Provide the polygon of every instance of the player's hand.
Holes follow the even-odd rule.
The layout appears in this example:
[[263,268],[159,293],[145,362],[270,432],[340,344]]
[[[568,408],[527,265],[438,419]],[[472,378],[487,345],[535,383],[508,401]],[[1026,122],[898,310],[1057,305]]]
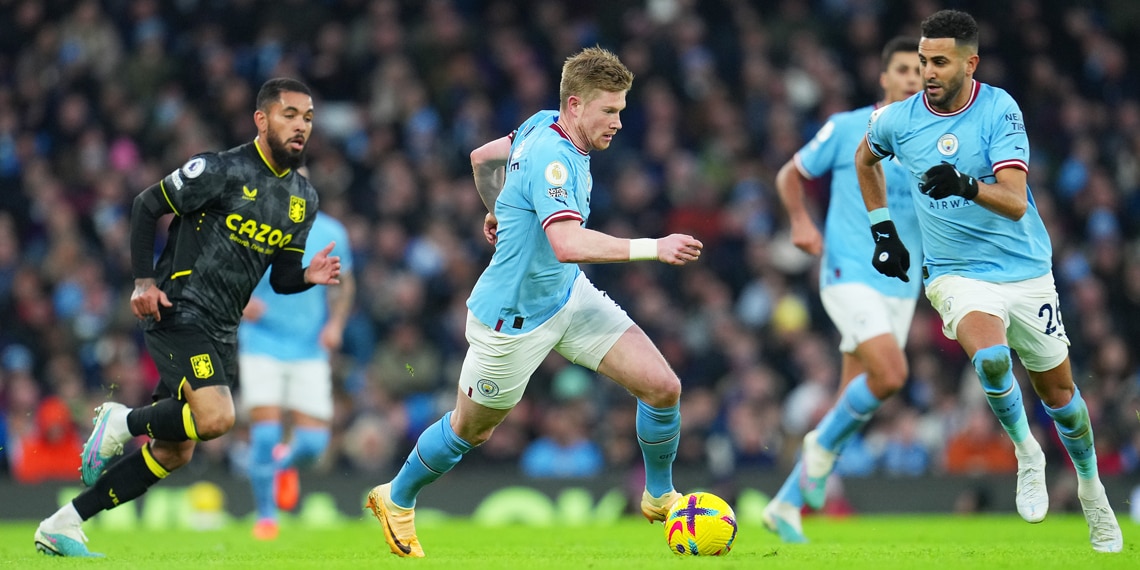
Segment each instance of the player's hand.
[[704,245],[692,236],[681,234],[673,234],[656,240],[658,261],[672,265],[679,266],[698,260]]
[[328,256],[335,246],[335,241],[330,243],[323,249],[314,256],[309,265],[305,270],[304,278],[307,283],[326,285],[334,285],[340,283],[339,279],[341,265],[339,256]]
[[972,201],[978,194],[978,184],[976,179],[959,171],[952,165],[944,161],[927,170],[923,175],[920,191],[934,199],[938,200],[953,196],[959,196]]
[[341,347],[343,340],[343,335],[344,323],[337,323],[329,320],[322,328],[319,334],[319,343],[322,347],[331,352],[335,352]]
[[254,322],[258,321],[264,314],[266,310],[266,303],[262,300],[256,297],[251,297],[249,301],[243,310],[242,318],[247,321]]
[[798,222],[793,221],[791,225],[791,241],[797,248],[809,254],[816,256],[821,255],[823,242],[822,235],[812,221]]
[[872,234],[876,245],[872,262],[873,267],[881,273],[889,277],[895,277],[905,282],[909,282],[908,271],[910,267],[910,257],[908,251],[898,236],[893,221],[887,220],[871,226]]
[[130,301],[132,312],[138,319],[145,319],[152,316],[158,322],[161,318],[159,306],[173,307],[164,291],[156,286],[154,279],[136,279]]
[[483,230],[484,236],[490,245],[495,245],[497,242],[497,219],[492,212],[485,215]]

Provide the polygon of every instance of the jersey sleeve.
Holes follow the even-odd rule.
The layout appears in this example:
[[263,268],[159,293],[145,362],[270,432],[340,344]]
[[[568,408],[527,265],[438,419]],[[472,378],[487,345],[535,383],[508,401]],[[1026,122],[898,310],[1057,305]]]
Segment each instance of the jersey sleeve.
[[583,222],[585,218],[579,205],[579,201],[589,190],[577,187],[589,179],[572,169],[577,167],[580,161],[574,161],[564,154],[551,154],[549,159],[538,163],[542,169],[541,176],[535,171],[528,187],[532,204],[544,230],[552,223],[567,220]]
[[838,150],[840,137],[835,136],[837,117],[833,115],[828,120],[819,130],[812,139],[797,152],[793,158],[796,168],[806,179],[813,179],[823,175],[832,169]]
[[207,153],[194,156],[183,165],[162,179],[160,189],[165,199],[177,215],[199,210],[222,194],[225,186],[224,166],[220,157],[214,153]]
[[892,104],[877,109],[872,112],[868,123],[866,141],[871,152],[880,159],[895,155],[894,138],[893,134],[895,117],[898,114],[896,104]]
[[1025,129],[1023,116],[1019,107],[1012,97],[1003,92],[1003,96],[999,100],[993,112],[993,123],[991,127],[991,139],[988,151],[988,156],[994,173],[1006,168],[1018,168],[1028,173],[1029,155],[1029,148],[1028,137]]

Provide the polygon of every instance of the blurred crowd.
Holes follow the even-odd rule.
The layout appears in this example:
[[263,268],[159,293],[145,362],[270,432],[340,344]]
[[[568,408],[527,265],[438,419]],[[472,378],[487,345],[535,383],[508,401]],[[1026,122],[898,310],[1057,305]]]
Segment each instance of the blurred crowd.
[[[1140,346],[1140,127],[1139,50],[1140,9],[1127,0],[1073,4],[1061,1],[721,0],[536,0],[178,0],[0,1],[0,470],[21,481],[72,477],[97,403],[109,398],[134,406],[147,404],[158,377],[130,311],[129,216],[132,197],[199,152],[225,149],[254,138],[253,99],[262,81],[275,75],[301,78],[314,89],[316,116],[307,169],[325,211],[344,222],[350,233],[359,287],[343,350],[335,358],[337,400],[333,442],[321,469],[387,474],[400,464],[421,430],[454,404],[456,378],[464,350],[465,298],[493,251],[480,234],[484,210],[472,182],[468,153],[540,109],[557,108],[560,62],[583,46],[600,45],[616,52],[637,76],[612,149],[592,156],[594,187],[590,227],[626,238],[688,232],[706,244],[701,262],[681,269],[647,262],[584,268],[650,334],[683,380],[680,464],[701,466],[726,479],[740,469],[787,470],[802,437],[830,405],[838,382],[838,337],[818,300],[817,261],[791,247],[773,175],[831,114],[877,100],[880,47],[895,34],[917,35],[920,20],[944,6],[969,10],[982,24],[979,79],[1008,90],[1022,106],[1032,146],[1029,184],[1053,240],[1055,269],[1077,379],[1093,419],[1102,474],[1140,473],[1140,381],[1130,347]],[[1016,470],[1012,447],[989,410],[971,366],[922,297],[907,346],[912,375],[902,397],[891,400],[841,458],[842,476],[1005,473]],[[582,477],[611,469],[640,469],[632,397],[604,379],[552,355],[537,372],[521,405],[466,462],[512,466],[533,477]],[[194,463],[242,470],[246,436],[241,423],[230,435],[201,445]],[[1033,427],[1055,466],[1069,461],[1020,368]],[[827,180],[807,187],[819,220],[827,207]]]

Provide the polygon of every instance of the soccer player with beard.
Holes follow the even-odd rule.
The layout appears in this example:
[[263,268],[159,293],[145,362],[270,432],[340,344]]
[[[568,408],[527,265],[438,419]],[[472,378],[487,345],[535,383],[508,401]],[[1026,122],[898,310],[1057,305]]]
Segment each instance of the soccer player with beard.
[[[254,120],[259,132],[255,140],[223,152],[197,155],[134,199],[131,221],[132,262],[135,284],[131,299],[132,312],[143,321],[145,342],[162,376],[151,406],[132,409],[111,401],[97,408],[94,429],[83,450],[81,473],[87,490],[39,524],[34,537],[36,548],[46,554],[81,557],[100,556],[88,551],[80,524],[96,514],[137,498],[152,485],[189,462],[197,441],[214,439],[230,431],[236,417],[230,388],[236,374],[236,335],[242,313],[256,284],[271,266],[270,283],[278,293],[298,293],[318,284],[338,284],[340,258],[328,255],[335,244],[327,244],[305,268],[302,264],[306,240],[319,206],[317,194],[306,178],[294,172],[302,164],[315,113],[309,89],[302,82],[285,78],[267,80],[258,93]],[[155,266],[153,252],[158,218],[174,213],[165,247]],[[109,466],[131,438],[145,434],[151,439],[141,447]]]
[[[856,169],[876,246],[871,265],[884,275],[905,279],[910,257],[892,221],[879,160],[893,156],[907,169],[922,233],[923,259],[922,273],[928,299],[942,317],[944,335],[957,340],[972,361],[991,408],[1013,442],[1018,463],[1016,509],[1028,523],[1044,520],[1049,504],[1045,475],[1045,455],[1030,430],[1019,384],[1013,373],[1010,349],[1016,350],[1077,471],[1078,495],[1089,529],[1093,550],[1119,553],[1124,546],[1121,531],[1099,478],[1089,410],[1074,382],[1068,355],[1068,343],[1053,277],[1051,242],[1026,180],[1031,157],[1021,109],[1007,92],[973,79],[979,60],[977,22],[966,12],[942,9],[922,22],[919,55],[925,92],[873,113],[865,141],[856,152]],[[804,467],[822,475],[831,468],[845,432],[827,441],[821,438],[804,448]]]

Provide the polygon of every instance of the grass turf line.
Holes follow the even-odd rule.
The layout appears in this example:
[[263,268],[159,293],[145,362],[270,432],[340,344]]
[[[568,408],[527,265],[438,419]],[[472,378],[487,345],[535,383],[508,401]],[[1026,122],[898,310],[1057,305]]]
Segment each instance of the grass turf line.
[[692,558],[675,556],[668,550],[661,526],[630,518],[615,525],[537,528],[516,526],[486,528],[458,518],[423,525],[418,534],[429,558],[405,561],[389,554],[378,524],[370,518],[348,523],[334,530],[285,525],[277,542],[253,541],[247,524],[236,523],[221,531],[116,531],[94,528],[88,531],[90,550],[106,553],[107,559],[66,560],[38,555],[33,546],[34,523],[0,523],[0,566],[25,569],[96,568],[194,569],[235,568],[332,568],[501,569],[553,570],[558,569],[622,570],[694,567],[734,569],[824,568],[850,570],[881,570],[885,568],[988,569],[1140,569],[1140,526],[1123,517],[1124,553],[1099,555],[1090,549],[1084,520],[1078,515],[1051,514],[1045,522],[1032,526],[1013,516],[870,516],[841,519],[805,518],[805,529],[813,543],[805,545],[784,545],[761,527],[742,526],[730,555],[720,558]]

